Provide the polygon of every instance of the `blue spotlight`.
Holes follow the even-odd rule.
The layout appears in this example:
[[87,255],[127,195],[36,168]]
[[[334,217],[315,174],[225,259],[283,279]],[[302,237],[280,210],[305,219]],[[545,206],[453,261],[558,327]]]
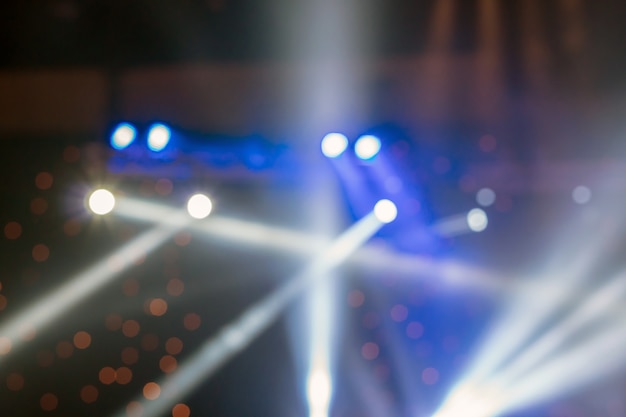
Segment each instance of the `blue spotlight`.
[[149,149],[155,152],[160,152],[165,149],[169,142],[171,138],[171,129],[163,124],[158,123],[152,125],[149,130],[147,140],[147,145]]
[[370,135],[365,135],[360,137],[357,141],[355,145],[355,152],[357,157],[363,160],[370,160],[374,158],[379,152],[381,148],[381,144],[380,139],[374,136]]
[[339,156],[347,149],[348,145],[348,140],[345,135],[338,133],[329,133],[322,139],[321,146],[322,152],[326,157],[331,158],[335,158]]
[[110,142],[111,145],[114,149],[121,150],[125,149],[133,143],[136,137],[137,133],[135,127],[128,123],[120,123],[113,131],[111,135]]

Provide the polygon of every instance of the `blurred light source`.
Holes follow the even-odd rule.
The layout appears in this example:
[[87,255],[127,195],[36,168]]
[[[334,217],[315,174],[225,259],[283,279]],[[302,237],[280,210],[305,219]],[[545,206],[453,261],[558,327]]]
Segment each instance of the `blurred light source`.
[[212,209],[212,203],[210,199],[205,195],[201,194],[194,194],[188,201],[187,208],[188,212],[193,218],[200,219],[204,219],[211,213]]
[[397,216],[397,209],[395,204],[389,200],[385,199],[378,201],[374,208],[374,213],[377,219],[383,223],[389,223],[395,220]]
[[476,208],[469,211],[467,215],[467,223],[470,229],[475,232],[480,232],[486,229],[488,222],[488,218],[486,213],[482,209]]
[[496,198],[496,194],[492,189],[488,188],[482,188],[477,192],[476,196],[476,200],[478,204],[484,207],[491,206],[495,202]]
[[136,137],[137,133],[136,129],[129,123],[120,123],[114,130],[111,135],[110,142],[111,145],[114,149],[121,150],[125,149],[133,143]]
[[331,158],[335,158],[341,155],[347,149],[348,145],[348,140],[345,135],[338,133],[329,133],[322,139],[321,146],[322,152],[326,157]]
[[582,205],[588,203],[591,199],[592,195],[591,191],[588,187],[584,186],[580,185],[582,186],[578,186],[573,190],[572,194],[572,198],[577,204],[581,204]]
[[310,417],[328,417],[328,411],[331,395],[331,381],[330,376],[327,370],[322,368],[317,368],[312,371],[308,377],[307,394],[310,410]]
[[92,193],[89,197],[88,202],[89,209],[94,213],[100,215],[104,215],[110,213],[113,209],[115,205],[115,198],[113,194],[109,191],[105,189],[98,189]]
[[158,123],[151,126],[148,132],[147,144],[149,149],[155,152],[159,152],[163,150],[168,144],[170,140],[171,136],[171,130],[166,126],[162,124]]
[[381,148],[381,144],[380,140],[376,137],[371,135],[360,136],[355,145],[355,153],[357,157],[363,160],[369,160],[374,158],[379,152]]

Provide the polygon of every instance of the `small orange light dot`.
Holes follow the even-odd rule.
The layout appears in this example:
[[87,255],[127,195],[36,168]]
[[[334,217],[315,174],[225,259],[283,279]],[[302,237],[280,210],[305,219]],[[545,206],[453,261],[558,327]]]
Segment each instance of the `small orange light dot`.
[[165,346],[167,354],[168,353],[171,355],[176,355],[180,353],[182,351],[183,347],[183,343],[179,338],[175,337],[172,337],[167,340]]
[[37,215],[41,215],[45,213],[47,211],[48,207],[48,202],[43,198],[39,197],[32,200],[30,205],[30,209],[33,214]]
[[21,236],[22,232],[22,226],[18,223],[13,221],[8,223],[7,223],[4,228],[4,233],[6,238],[12,240],[18,239]]
[[133,375],[131,370],[129,368],[125,367],[121,367],[117,369],[116,374],[116,382],[121,385],[124,385],[130,383]]
[[179,296],[183,293],[184,289],[184,283],[180,279],[174,278],[169,280],[166,289],[168,294],[172,296]]
[[153,382],[149,382],[144,386],[143,390],[143,394],[145,398],[149,400],[153,400],[157,399],[160,395],[160,387],[157,383]]
[[7,386],[9,390],[14,391],[18,391],[22,389],[24,385],[24,378],[21,374],[17,373],[11,373],[7,378]]
[[122,326],[122,318],[120,315],[116,314],[111,314],[106,317],[105,322],[105,326],[108,330],[112,331],[116,331],[120,329]]
[[127,405],[126,409],[126,413],[128,417],[140,417],[143,411],[143,407],[140,402],[136,401],[132,401]]
[[137,295],[139,291],[139,282],[135,279],[130,279],[126,280],[123,285],[122,292],[123,290],[124,295],[129,296],[129,297]]
[[38,244],[33,247],[32,254],[33,259],[37,262],[43,262],[47,260],[50,254],[50,250],[49,249],[46,245],[42,244]]
[[134,320],[126,320],[122,325],[122,333],[127,337],[131,338],[137,336],[140,330],[140,327],[138,322]]
[[36,176],[35,181],[35,186],[41,190],[46,190],[52,187],[54,181],[53,177],[50,173],[46,172],[41,172]]
[[185,316],[183,322],[184,322],[184,326],[187,330],[192,331],[196,330],[200,327],[201,321],[201,319],[199,315],[195,313],[190,313],[186,315]]
[[73,339],[74,345],[76,348],[81,349],[86,349],[90,346],[91,342],[91,338],[90,334],[84,331],[80,331],[75,334]]
[[80,394],[81,400],[85,403],[89,404],[94,403],[97,399],[99,394],[98,390],[95,386],[91,385],[85,385],[81,390]]
[[122,362],[127,365],[131,365],[135,364],[138,360],[139,356],[139,352],[136,348],[132,347],[127,347],[122,350],[121,356],[122,358]]
[[99,378],[100,382],[106,385],[109,385],[113,383],[116,379],[116,371],[111,367],[105,367],[100,370],[99,374]]
[[58,357],[61,358],[66,359],[72,356],[72,355],[74,351],[74,347],[70,342],[66,341],[62,341],[57,344],[56,351]]
[[65,221],[63,225],[63,231],[66,235],[71,237],[75,236],[79,234],[81,230],[81,224],[78,220],[74,219],[70,219],[66,221]]
[[157,298],[150,301],[149,308],[150,314],[154,315],[155,316],[161,316],[165,314],[167,310],[168,306],[167,302],[161,298]]
[[160,359],[159,364],[160,369],[165,373],[170,373],[174,371],[177,367],[177,361],[174,357],[169,355],[165,355]]
[[58,405],[58,401],[57,397],[53,394],[49,393],[47,393],[42,396],[40,400],[40,404],[41,408],[45,411],[52,411],[56,409]]
[[183,404],[177,404],[173,407],[172,412],[172,417],[189,417],[191,412],[190,413],[190,409],[187,405]]

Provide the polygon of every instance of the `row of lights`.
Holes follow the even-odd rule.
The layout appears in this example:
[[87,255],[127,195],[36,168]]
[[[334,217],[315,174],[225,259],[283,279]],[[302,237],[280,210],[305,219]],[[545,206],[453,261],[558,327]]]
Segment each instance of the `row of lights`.
[[[98,215],[105,215],[113,211],[116,202],[113,193],[105,189],[97,189],[90,194],[87,201],[87,205],[92,212]],[[204,219],[212,212],[213,206],[211,199],[203,194],[199,193],[193,195],[188,199],[187,206],[187,211],[190,216],[196,219]],[[391,200],[384,199],[377,202],[374,208],[374,215],[381,223],[389,223],[395,220],[397,216],[397,209],[395,204]]]
[[[170,141],[172,134],[171,129],[163,123],[154,123],[148,128],[146,136],[146,144],[149,149],[154,152],[161,152],[166,148]],[[136,127],[129,123],[125,122],[116,126],[111,135],[110,140],[110,145],[117,150],[122,150],[127,148],[135,142],[138,136],[138,131]]]
[[[347,137],[340,133],[328,133],[322,140],[321,145],[322,153],[329,158],[337,158],[345,152],[349,146],[349,141]],[[381,148],[381,142],[378,137],[371,135],[363,135],[358,138],[354,144],[354,151],[356,156],[360,159],[365,161],[373,159],[379,152]]]

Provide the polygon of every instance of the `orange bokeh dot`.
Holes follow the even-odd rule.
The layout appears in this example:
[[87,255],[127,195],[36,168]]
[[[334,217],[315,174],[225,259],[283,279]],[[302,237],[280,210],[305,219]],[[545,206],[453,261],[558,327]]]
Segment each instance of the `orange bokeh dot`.
[[41,408],[45,411],[51,411],[57,408],[58,404],[58,400],[56,396],[55,395],[50,393],[47,393],[42,396],[40,400],[40,404]]
[[122,333],[127,337],[133,337],[137,336],[140,330],[140,326],[138,322],[134,320],[126,320],[122,325]]
[[174,296],[179,296],[183,293],[184,289],[184,283],[180,279],[174,278],[169,280],[166,289],[169,295]]
[[33,259],[37,262],[43,262],[47,260],[49,256],[50,252],[49,248],[46,245],[42,244],[38,244],[33,247],[32,254]]
[[46,190],[52,187],[54,181],[53,177],[50,173],[46,172],[41,172],[36,176],[35,181],[35,186],[41,190]]
[[106,385],[109,385],[113,383],[116,379],[116,371],[111,367],[103,367],[99,372],[99,378],[100,382]]
[[159,385],[157,383],[153,382],[149,382],[144,386],[143,390],[143,394],[145,398],[149,400],[153,400],[157,399],[160,395],[161,390]]
[[159,364],[160,369],[164,372],[167,373],[173,372],[177,367],[177,361],[174,357],[169,355],[165,355],[160,359]]
[[77,161],[80,157],[80,151],[78,147],[71,145],[66,147],[63,151],[63,160],[67,163],[73,163]]
[[37,215],[41,215],[45,213],[47,211],[48,207],[48,203],[44,198],[38,197],[34,199],[33,199],[30,204],[30,209],[33,214]]
[[139,291],[139,283],[136,279],[130,278],[125,281],[122,290],[125,296],[135,296]]
[[10,373],[12,374],[8,375],[6,383],[9,390],[14,391],[18,391],[22,389],[24,385],[24,378],[21,374],[17,373]]
[[122,358],[122,362],[127,365],[132,365],[136,363],[138,361],[139,357],[139,352],[136,348],[132,347],[127,347],[122,350],[121,356]]
[[71,357],[74,351],[74,347],[70,342],[66,341],[62,341],[57,344],[56,351],[58,357],[60,358],[64,358],[65,359]]
[[86,385],[81,389],[80,396],[83,402],[87,403],[88,404],[95,402],[97,399],[99,394],[98,390],[95,386],[91,385]]
[[182,351],[183,347],[183,343],[179,338],[175,337],[172,337],[167,340],[165,346],[167,354],[168,353],[171,355],[176,355],[180,353]]
[[128,417],[140,417],[143,411],[143,407],[140,402],[136,401],[132,401],[127,405],[126,409],[126,413]]
[[144,334],[146,335],[142,336],[141,342],[141,346],[143,350],[148,351],[153,351],[157,349],[158,348],[159,340],[156,334]]
[[183,321],[185,329],[192,331],[196,330],[200,327],[201,321],[201,319],[199,315],[195,313],[190,313],[186,315],[185,316]]
[[65,221],[63,225],[63,232],[68,236],[75,236],[79,234],[81,230],[81,224],[78,220],[74,219],[70,219],[66,221]]
[[1,294],[0,295],[0,311],[5,309],[7,304],[7,300],[5,296]]
[[4,228],[4,233],[7,239],[11,239],[12,240],[16,239],[20,237],[22,233],[22,226],[17,222],[14,221],[7,223]]
[[121,385],[124,385],[130,383],[133,375],[131,370],[129,368],[125,367],[121,367],[117,369],[116,374],[116,382]]
[[177,404],[173,407],[172,412],[172,417],[189,417],[190,415],[190,409],[187,405],[183,404]]
[[191,241],[191,234],[188,232],[182,232],[177,234],[174,238],[175,243],[179,246],[188,246]]
[[149,310],[152,315],[157,316],[161,316],[165,314],[167,310],[168,306],[167,302],[164,300],[160,298],[156,298],[152,300],[151,299],[149,306]]
[[37,360],[38,364],[42,367],[48,367],[52,365],[54,361],[54,355],[51,351],[47,350],[41,350],[37,355]]
[[12,346],[12,342],[9,338],[5,337],[0,337],[0,355],[4,355],[8,354],[11,350]]
[[120,329],[122,326],[122,318],[120,315],[116,314],[111,314],[106,317],[105,322],[105,326],[108,330],[112,331],[116,331]]
[[84,331],[80,331],[75,334],[73,339],[74,345],[76,348],[81,349],[86,349],[90,346],[91,342],[91,338],[90,334]]

